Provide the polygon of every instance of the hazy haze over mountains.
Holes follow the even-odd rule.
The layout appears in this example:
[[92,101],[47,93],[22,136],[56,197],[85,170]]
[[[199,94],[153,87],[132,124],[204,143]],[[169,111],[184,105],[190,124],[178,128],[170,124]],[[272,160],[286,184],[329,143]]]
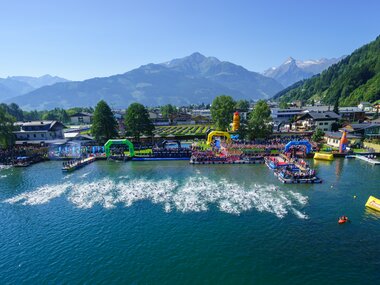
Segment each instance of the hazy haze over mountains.
[[153,106],[170,103],[178,105],[185,105],[193,103],[212,102],[215,96],[222,94],[232,95],[236,99],[252,99],[269,98],[284,88],[283,86],[273,79],[258,73],[249,71],[241,66],[212,57],[206,57],[197,52],[186,57],[159,64],[148,64],[122,74],[101,78],[95,78],[83,81],[58,83],[51,86],[45,86],[18,97],[13,98],[7,102],[14,102],[26,109],[50,109],[55,107],[94,106],[99,100],[104,99],[113,107],[126,108],[131,102],[139,102],[145,105]]
[[48,75],[45,75],[40,77],[22,76],[13,76],[5,78],[0,78],[0,101],[12,98],[17,96],[22,95],[44,86],[52,85],[59,82],[67,82],[68,80],[60,77]]
[[300,80],[312,77],[312,76],[320,73],[331,65],[336,63],[345,57],[328,59],[324,58],[317,60],[304,60],[306,61],[296,60],[290,56],[284,63],[277,67],[273,67],[263,72],[264,75],[275,79],[285,87],[287,87]]

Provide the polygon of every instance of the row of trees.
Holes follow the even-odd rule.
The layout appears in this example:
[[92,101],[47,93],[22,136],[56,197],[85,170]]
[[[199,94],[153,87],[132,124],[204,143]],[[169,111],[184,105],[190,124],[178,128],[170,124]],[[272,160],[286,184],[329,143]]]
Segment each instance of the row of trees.
[[[272,132],[272,128],[270,112],[270,108],[264,100],[259,100],[250,114],[247,122],[243,122],[240,128],[239,133],[242,138],[254,139],[259,138],[267,138]],[[241,100],[236,102],[230,96],[222,95],[215,98],[211,106],[211,112],[214,123],[217,130],[227,130],[233,118],[233,114],[235,110],[248,111],[249,107],[249,102],[245,100]],[[134,103],[127,108],[124,121],[127,130],[127,134],[133,136],[138,141],[142,135],[152,136],[154,130],[154,126],[149,117],[148,110],[142,104]],[[117,123],[114,117],[111,109],[103,99],[96,106],[93,119],[92,133],[96,140],[100,142],[104,142],[113,137],[117,137]],[[162,107],[161,111],[164,117],[168,118],[178,112],[176,107],[169,104]]]
[[[242,138],[254,139],[259,138],[267,138],[272,132],[272,120],[270,115],[271,113],[270,108],[264,100],[259,100],[256,104],[253,110],[249,115],[247,122],[243,122],[239,130],[239,133]],[[211,106],[211,113],[214,124],[217,130],[221,130],[223,131],[227,130],[233,118],[233,114],[235,110],[239,110],[248,111],[249,105],[248,101],[242,100],[235,102],[230,96],[222,95],[215,98]]]
[[88,107],[81,107],[71,108],[66,110],[61,108],[56,108],[52,110],[38,111],[35,110],[31,111],[23,111],[17,104],[13,103],[9,104],[1,103],[0,106],[6,112],[10,115],[14,117],[16,121],[24,121],[47,120],[56,120],[61,122],[66,123],[70,122],[70,116],[76,113],[81,112],[93,113],[94,109],[92,107],[86,108]]
[[[104,142],[111,138],[117,137],[117,122],[111,109],[106,102],[102,100],[97,105],[95,109],[78,108],[74,108],[67,110],[57,108],[53,110],[41,112],[34,111],[30,112],[24,112],[15,104],[0,104],[0,142],[1,146],[8,146],[12,143],[13,137],[12,132],[14,129],[13,125],[15,121],[30,120],[58,120],[64,123],[69,121],[69,114],[73,114],[77,112],[93,112],[94,116],[91,132],[97,141]],[[246,137],[250,139],[267,137],[271,133],[272,129],[270,122],[270,110],[268,105],[263,101],[259,101],[250,115],[247,124],[242,124],[240,131],[241,137]],[[125,126],[128,134],[139,140],[142,135],[152,136],[154,130],[154,126],[149,117],[148,111],[142,104],[134,103],[127,108],[124,120]],[[245,100],[241,100],[236,102],[229,96],[222,95],[215,98],[211,107],[212,118],[218,130],[226,130],[232,121],[233,112],[236,110],[248,111],[249,106],[249,102]],[[177,108],[169,104],[162,107],[162,112],[164,117],[168,118],[178,112]]]
[[[111,109],[105,101],[101,100],[97,105],[94,112],[93,122],[91,131],[96,140],[103,143],[109,139],[117,137],[117,122]],[[124,120],[127,131],[127,134],[131,135],[137,140],[139,140],[142,134],[150,136],[153,134],[154,126],[149,117],[148,111],[142,104],[136,103],[132,103],[128,108],[126,112]]]

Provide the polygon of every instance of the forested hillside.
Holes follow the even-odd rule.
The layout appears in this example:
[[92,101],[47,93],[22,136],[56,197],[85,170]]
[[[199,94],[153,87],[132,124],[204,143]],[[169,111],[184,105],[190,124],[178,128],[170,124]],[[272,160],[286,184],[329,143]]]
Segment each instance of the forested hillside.
[[325,104],[334,104],[338,99],[340,106],[356,105],[362,101],[366,101],[373,102],[380,99],[380,35],[376,40],[358,49],[348,56],[332,66],[320,74],[306,80],[296,83],[275,95],[274,98],[278,100],[289,102],[289,101],[300,100],[308,102],[321,100]]

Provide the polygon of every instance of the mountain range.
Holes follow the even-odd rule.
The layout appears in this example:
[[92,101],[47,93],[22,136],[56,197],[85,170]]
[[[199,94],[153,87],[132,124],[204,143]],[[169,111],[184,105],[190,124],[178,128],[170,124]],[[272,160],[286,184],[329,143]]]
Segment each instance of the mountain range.
[[44,86],[52,85],[59,82],[67,82],[68,80],[60,77],[48,75],[45,75],[40,77],[20,76],[15,76],[4,78],[0,78],[0,101],[1,101],[25,94]]
[[339,106],[348,106],[357,105],[362,101],[374,102],[380,99],[380,35],[374,41],[361,47],[337,63],[331,66],[320,74],[309,79],[298,82],[275,95],[274,99],[282,100],[286,102],[297,100],[308,102],[317,101],[321,101],[326,104],[335,104],[338,100]]
[[106,100],[113,108],[124,108],[135,101],[148,106],[156,106],[170,103],[178,106],[191,104],[210,103],[217,95],[224,94],[230,95],[235,99],[267,99],[273,96],[290,84],[302,79],[310,77],[324,69],[340,59],[327,59],[303,61],[290,58],[278,67],[267,70],[264,74],[250,71],[239,65],[220,60],[215,57],[208,57],[196,52],[188,56],[157,64],[152,64],[143,65],[126,73],[100,78],[94,78],[82,81],[69,81],[65,79],[48,75],[36,78],[23,76],[15,76],[0,80],[0,101],[7,103],[15,103],[26,110],[41,110],[45,109],[95,106],[99,100]]
[[273,67],[263,72],[265,76],[273,78],[283,85],[285,88],[301,80],[309,78],[315,75],[320,73],[331,65],[336,63],[345,57],[343,56],[339,58],[334,58],[330,59],[324,58],[317,60],[308,60],[304,61],[300,60],[296,60],[290,56],[283,64],[277,67]]
[[250,71],[241,66],[225,61],[221,61],[214,57],[207,57],[197,52],[186,57],[159,64],[148,64],[122,74],[101,78],[96,78],[74,82],[63,82],[48,86],[44,86],[29,93],[6,100],[8,103],[13,102],[25,109],[51,109],[55,107],[61,107],[66,108],[78,106],[95,106],[99,100],[103,99],[116,108],[124,108],[133,102],[137,102],[150,106],[155,106],[169,103],[177,105],[186,105],[194,103],[211,103],[215,96],[222,94],[232,95],[236,99],[258,99],[271,97],[284,87],[275,80],[255,72]]

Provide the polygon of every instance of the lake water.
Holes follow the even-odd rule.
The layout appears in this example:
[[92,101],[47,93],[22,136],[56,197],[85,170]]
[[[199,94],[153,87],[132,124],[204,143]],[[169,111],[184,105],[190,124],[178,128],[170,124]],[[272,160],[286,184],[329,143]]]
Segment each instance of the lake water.
[[[183,162],[116,162],[98,161],[70,174],[61,173],[61,162],[40,163],[27,168],[0,168],[0,284],[65,284],[69,283],[138,284],[354,284],[377,283],[380,277],[380,214],[365,208],[365,202],[371,194],[380,197],[380,167],[353,160],[337,159],[333,162],[320,162],[314,165],[324,183],[315,185],[282,185],[264,165],[240,165],[196,166]],[[338,226],[337,218],[346,214],[352,222]]]

